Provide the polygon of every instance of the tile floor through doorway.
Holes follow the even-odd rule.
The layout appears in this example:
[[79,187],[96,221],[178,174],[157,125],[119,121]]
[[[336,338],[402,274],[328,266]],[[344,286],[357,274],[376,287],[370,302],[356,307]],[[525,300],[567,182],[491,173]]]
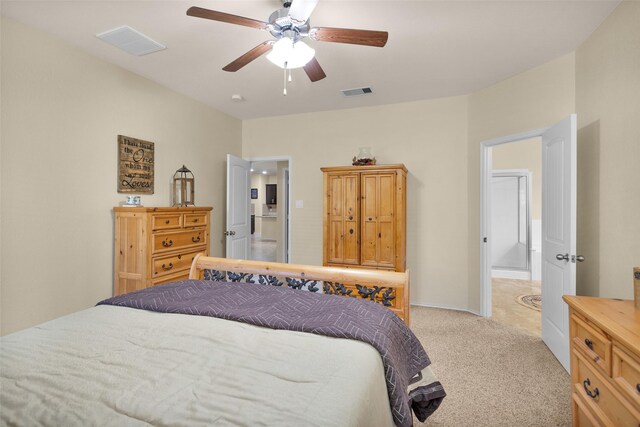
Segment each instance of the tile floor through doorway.
[[516,298],[521,295],[528,295],[541,294],[541,282],[537,281],[496,278],[492,278],[492,319],[500,323],[513,326],[524,330],[532,335],[541,336],[541,312],[524,306],[516,302]]
[[277,260],[276,252],[277,242],[274,240],[266,240],[253,236],[251,238],[251,260],[274,262],[278,261]]

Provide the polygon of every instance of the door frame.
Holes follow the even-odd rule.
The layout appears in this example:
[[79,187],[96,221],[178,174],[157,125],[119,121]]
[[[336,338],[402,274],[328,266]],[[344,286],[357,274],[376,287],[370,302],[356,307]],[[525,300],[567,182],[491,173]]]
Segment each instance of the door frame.
[[491,192],[489,187],[491,182],[492,170],[492,147],[504,144],[516,142],[542,136],[551,127],[546,127],[516,134],[509,135],[480,142],[480,205],[480,315],[484,317],[491,317],[492,313],[491,263],[491,239],[487,238],[491,236]]
[[291,179],[293,167],[292,156],[288,155],[281,156],[261,156],[251,157],[244,159],[250,162],[279,161],[288,161],[288,174],[289,179],[287,187],[289,192],[286,195],[287,202],[285,208],[285,216],[284,216],[286,231],[285,229],[281,230],[283,236],[285,236],[285,254],[286,263],[291,263],[291,249],[292,233],[291,222],[292,186]]

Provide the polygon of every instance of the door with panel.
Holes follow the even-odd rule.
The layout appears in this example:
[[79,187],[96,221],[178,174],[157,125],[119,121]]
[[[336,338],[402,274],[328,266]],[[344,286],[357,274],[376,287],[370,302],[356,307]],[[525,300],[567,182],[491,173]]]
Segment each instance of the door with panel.
[[361,221],[362,227],[362,265],[379,268],[388,268],[393,269],[395,265],[395,249],[396,227],[395,215],[396,197],[396,173],[363,173],[361,177],[362,207]]
[[332,264],[358,265],[360,260],[358,216],[359,212],[359,173],[351,174],[329,174],[326,181],[327,188],[325,201],[328,205],[326,210],[328,230],[329,244],[325,246],[326,254],[325,259]]

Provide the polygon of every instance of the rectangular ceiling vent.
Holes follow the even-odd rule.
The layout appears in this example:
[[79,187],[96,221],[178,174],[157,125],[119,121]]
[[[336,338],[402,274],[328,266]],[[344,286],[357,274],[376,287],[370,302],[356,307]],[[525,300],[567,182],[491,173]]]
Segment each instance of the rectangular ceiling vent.
[[363,87],[361,88],[349,89],[341,91],[344,96],[348,97],[362,95],[368,95],[373,93],[373,91],[371,87]]
[[101,33],[95,35],[97,37],[106,42],[133,55],[140,56],[166,49],[166,46],[160,44],[138,31],[128,26],[123,26]]

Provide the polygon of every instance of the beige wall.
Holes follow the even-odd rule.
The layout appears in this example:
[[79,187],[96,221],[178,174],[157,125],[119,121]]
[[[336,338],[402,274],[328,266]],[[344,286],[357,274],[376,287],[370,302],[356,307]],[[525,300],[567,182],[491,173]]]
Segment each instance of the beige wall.
[[[408,265],[412,273],[412,302],[420,304],[429,304],[454,307],[466,307],[467,303],[467,172],[466,167],[467,145],[467,96],[376,107],[298,115],[243,121],[243,154],[245,158],[267,156],[291,156],[290,177],[292,196],[292,238],[291,263],[322,264],[322,174],[319,167],[327,166],[348,165],[360,146],[371,146],[374,154],[380,164],[404,163],[409,170],[408,185],[407,241]],[[295,209],[295,200],[303,200],[304,208]],[[286,129],[292,137],[282,137],[282,129]]]
[[1,305],[2,335],[90,306],[112,294],[113,238],[113,217],[111,209],[126,197],[116,192],[117,154],[116,137],[122,134],[155,142],[155,195],[142,195],[144,206],[168,206],[170,180],[174,172],[184,163],[194,172],[196,179],[196,204],[214,206],[212,217],[212,254],[222,255],[225,169],[225,153],[241,154],[241,122],[115,66],[108,64],[44,34],[12,21],[2,19],[1,178],[2,186],[1,251]]
[[578,125],[579,162],[578,167],[578,249],[587,259],[578,269],[578,291],[588,295],[633,299],[632,266],[640,266],[640,1],[624,1],[576,52],[576,102]]
[[542,172],[541,163],[541,143],[540,138],[532,138],[532,139],[521,141],[514,143],[498,145],[492,148],[492,166],[493,170],[515,169],[528,169],[531,173],[531,220],[539,220],[541,217],[541,176]]

